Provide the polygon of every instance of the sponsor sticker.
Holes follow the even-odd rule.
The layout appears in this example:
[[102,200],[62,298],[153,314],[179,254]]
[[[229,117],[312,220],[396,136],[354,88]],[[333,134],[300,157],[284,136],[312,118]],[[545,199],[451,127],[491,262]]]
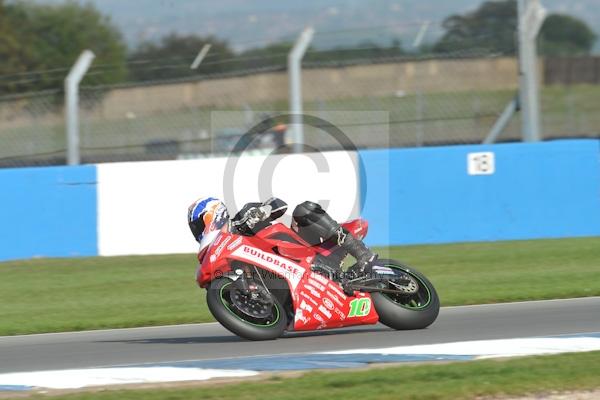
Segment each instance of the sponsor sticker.
[[332,283],[328,283],[328,288],[338,295],[337,296],[342,299],[344,300],[348,297],[338,288],[338,286]]
[[321,294],[313,287],[307,284],[306,283],[305,288],[310,292],[312,296],[320,299],[321,298]]
[[301,291],[300,294],[307,300],[316,306],[318,306],[318,304],[310,295],[303,291]]
[[308,280],[309,284],[315,287],[321,291],[325,291],[325,286],[324,286],[315,280],[310,278]]
[[327,278],[318,273],[314,272],[312,272],[310,276],[310,277],[324,285],[327,285],[329,281]]
[[235,240],[229,245],[227,247],[228,250],[232,250],[240,245],[242,241],[242,238],[240,237]]
[[301,267],[284,258],[268,253],[256,248],[245,245],[235,250],[232,256],[235,256],[244,259],[261,266],[278,274],[286,278],[290,283],[293,290],[295,290],[299,283],[305,270]]
[[338,315],[341,320],[345,320],[346,318],[346,317],[345,313],[338,308],[335,308],[334,312]]
[[214,240],[213,245],[214,246],[220,245],[219,244],[223,238],[223,235],[220,235]]
[[338,296],[328,290],[326,293],[338,306],[343,307],[344,305],[344,304],[338,297]]
[[310,314],[313,310],[313,307],[306,303],[305,300],[302,300],[299,307],[301,309],[303,309],[309,312]]
[[[225,247],[226,244],[231,240],[231,236],[229,236],[222,241],[217,248],[214,253],[217,256],[219,256]],[[222,237],[221,235],[220,237]]]
[[327,309],[332,310],[334,309],[334,305],[332,301],[329,298],[325,297],[323,299],[323,304]]
[[318,308],[319,311],[328,318],[330,319],[332,316],[331,312],[328,310],[322,305],[321,304]]
[[310,317],[304,315],[302,310],[301,309],[297,309],[295,315],[295,321],[300,321],[304,324],[306,324],[310,321]]

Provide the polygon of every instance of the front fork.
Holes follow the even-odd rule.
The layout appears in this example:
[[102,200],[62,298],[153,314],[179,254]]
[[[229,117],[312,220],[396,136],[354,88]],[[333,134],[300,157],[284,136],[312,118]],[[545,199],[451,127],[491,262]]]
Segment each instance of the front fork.
[[246,295],[249,295],[251,299],[256,300],[260,299],[268,302],[272,304],[273,300],[272,295],[267,287],[262,280],[262,277],[258,276],[258,280],[262,283],[260,285],[255,279],[253,268],[257,275],[259,272],[255,267],[241,263],[234,263],[232,266],[232,271],[226,276],[233,281],[236,288]]

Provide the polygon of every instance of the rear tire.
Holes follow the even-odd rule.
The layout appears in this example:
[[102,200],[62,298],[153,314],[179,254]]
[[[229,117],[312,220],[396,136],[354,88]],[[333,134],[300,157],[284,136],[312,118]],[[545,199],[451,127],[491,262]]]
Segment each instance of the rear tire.
[[251,340],[272,340],[281,336],[285,330],[288,324],[286,313],[283,307],[277,298],[273,295],[273,304],[271,317],[261,320],[254,320],[238,310],[230,300],[230,295],[232,291],[237,290],[234,286],[232,280],[227,278],[220,278],[211,282],[210,286],[207,291],[207,302],[209,309],[216,320],[222,324],[226,329],[239,336]]
[[439,314],[440,304],[439,298],[435,289],[429,280],[421,273],[413,268],[394,260],[383,260],[378,260],[377,265],[386,266],[396,270],[400,270],[406,273],[416,280],[419,286],[418,292],[413,295],[406,295],[400,296],[387,294],[376,292],[371,293],[375,308],[379,316],[379,321],[385,325],[397,330],[403,330],[424,329],[433,323]]

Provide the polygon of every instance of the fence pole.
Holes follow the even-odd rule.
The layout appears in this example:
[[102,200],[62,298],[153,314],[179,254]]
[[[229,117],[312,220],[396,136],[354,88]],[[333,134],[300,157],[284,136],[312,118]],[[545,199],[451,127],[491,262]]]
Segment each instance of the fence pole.
[[65,79],[65,108],[67,147],[67,165],[76,165],[80,164],[79,142],[79,120],[78,116],[79,102],[79,85],[85,74],[89,68],[95,56],[93,52],[89,50],[84,50],[81,54]]
[[[422,75],[421,70],[426,67],[420,66],[425,63],[423,61],[417,64],[417,75],[421,75],[416,78],[415,109],[417,123],[416,134],[416,146],[419,147],[423,146],[424,142],[425,132],[423,124],[424,112],[424,96],[421,82],[425,79]],[[430,21],[425,21],[421,26],[413,43],[413,48],[417,49],[420,47],[430,25]]]
[[289,105],[292,122],[291,129],[293,141],[293,149],[295,153],[301,153],[304,146],[304,137],[302,124],[303,120],[302,116],[303,110],[302,105],[301,82],[301,61],[314,35],[314,29],[308,26],[300,35],[288,55],[289,98]]
[[509,123],[512,117],[519,109],[519,96],[517,95],[506,107],[489,132],[486,138],[484,139],[483,144],[491,144],[495,142],[499,136]]
[[197,69],[205,58],[211,48],[212,45],[210,43],[206,43],[201,49],[192,63],[190,67],[190,69],[194,70]]
[[540,114],[538,74],[537,61],[536,38],[546,15],[546,11],[542,6],[538,0],[518,0],[518,31],[519,53],[520,85],[520,102],[522,109],[522,135],[524,141],[539,141],[541,136],[540,131]]

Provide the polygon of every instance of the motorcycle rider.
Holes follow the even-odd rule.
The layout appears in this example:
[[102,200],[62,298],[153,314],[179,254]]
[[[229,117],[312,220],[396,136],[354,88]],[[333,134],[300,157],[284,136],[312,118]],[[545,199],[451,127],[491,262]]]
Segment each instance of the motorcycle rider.
[[[230,231],[240,234],[250,236],[269,226],[271,222],[282,216],[287,211],[287,205],[283,200],[273,197],[262,203],[254,202],[248,203],[230,220],[225,204],[217,198],[208,197],[199,199],[188,208],[188,223],[194,237],[200,244],[202,248],[213,240],[204,234],[220,229],[228,222]],[[371,272],[371,265],[377,257],[365,244],[342,227],[317,203],[306,201],[294,208],[291,228],[310,244],[315,245],[330,240],[334,241],[356,259],[356,264],[351,267],[351,272],[356,276],[367,274]]]

